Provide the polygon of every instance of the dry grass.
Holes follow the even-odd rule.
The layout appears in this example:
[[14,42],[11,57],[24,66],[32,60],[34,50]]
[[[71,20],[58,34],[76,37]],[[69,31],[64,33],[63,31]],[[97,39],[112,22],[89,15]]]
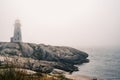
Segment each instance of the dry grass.
[[67,78],[64,77],[66,76],[60,75],[53,75],[41,73],[40,72],[35,74],[30,75],[29,73],[28,75],[26,71],[19,71],[17,70],[16,72],[15,68],[7,67],[9,68],[5,67],[4,66],[4,70],[3,68],[1,69],[0,70],[1,70],[0,73],[0,80],[71,80]]

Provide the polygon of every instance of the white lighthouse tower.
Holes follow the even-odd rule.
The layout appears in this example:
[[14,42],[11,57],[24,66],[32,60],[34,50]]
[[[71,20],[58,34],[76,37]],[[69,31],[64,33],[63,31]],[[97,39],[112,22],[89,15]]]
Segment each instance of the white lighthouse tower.
[[15,20],[14,29],[14,35],[15,36],[11,37],[11,42],[22,42],[21,27],[20,20],[16,19],[18,20]]

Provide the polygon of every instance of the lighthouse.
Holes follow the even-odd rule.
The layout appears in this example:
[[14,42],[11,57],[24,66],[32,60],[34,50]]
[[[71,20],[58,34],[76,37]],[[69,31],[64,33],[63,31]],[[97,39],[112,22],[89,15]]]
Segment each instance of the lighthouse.
[[21,25],[20,20],[16,19],[18,20],[15,20],[14,29],[14,34],[12,38],[11,36],[11,42],[22,42],[22,38],[21,29]]

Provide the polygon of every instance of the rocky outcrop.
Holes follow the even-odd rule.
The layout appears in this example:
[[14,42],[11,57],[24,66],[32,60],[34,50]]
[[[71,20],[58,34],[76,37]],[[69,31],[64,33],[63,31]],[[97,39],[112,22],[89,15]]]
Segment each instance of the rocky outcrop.
[[[10,57],[17,56],[18,58],[18,56],[22,58],[29,58],[36,61],[36,64],[34,61],[34,66],[32,62],[29,62],[29,66],[28,68],[31,69],[39,71],[39,70],[45,72],[43,71],[48,72],[46,71],[50,72],[53,68],[61,69],[63,70],[73,72],[71,71],[76,71],[78,70],[77,67],[74,66],[74,64],[80,64],[90,61],[87,59],[88,55],[87,53],[86,53],[73,48],[67,47],[53,46],[41,44],[24,43],[13,43],[5,42],[1,42],[0,45],[0,54],[1,56]],[[25,62],[20,64],[27,64],[28,64],[28,61],[27,63],[25,59]],[[41,64],[47,64],[45,65],[41,67]],[[24,65],[25,68],[26,65]]]

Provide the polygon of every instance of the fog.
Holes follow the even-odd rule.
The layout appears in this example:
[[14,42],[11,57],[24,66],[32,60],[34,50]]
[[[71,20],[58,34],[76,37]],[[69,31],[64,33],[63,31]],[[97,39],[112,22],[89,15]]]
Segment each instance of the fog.
[[68,46],[76,47],[80,47],[85,46],[83,47],[90,46],[120,46],[120,0],[0,0],[0,41],[3,42],[9,42],[11,37],[13,36],[14,26],[14,24],[13,26],[15,20],[18,19],[21,21],[22,37],[24,42],[41,43],[53,45]]

